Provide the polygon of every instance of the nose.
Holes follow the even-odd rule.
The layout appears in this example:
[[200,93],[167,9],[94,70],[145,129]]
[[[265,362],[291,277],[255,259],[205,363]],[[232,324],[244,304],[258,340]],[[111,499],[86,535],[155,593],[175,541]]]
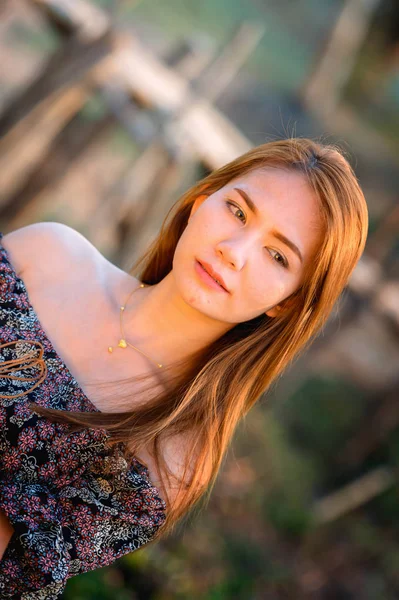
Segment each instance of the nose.
[[249,251],[250,241],[248,237],[247,240],[242,239],[240,240],[226,240],[219,242],[216,248],[216,252],[224,262],[228,263],[236,270],[241,270],[245,264]]

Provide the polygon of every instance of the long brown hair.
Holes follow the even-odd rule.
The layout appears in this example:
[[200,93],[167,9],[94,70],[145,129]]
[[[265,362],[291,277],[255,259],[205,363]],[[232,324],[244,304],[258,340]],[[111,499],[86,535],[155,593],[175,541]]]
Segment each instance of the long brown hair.
[[170,502],[166,489],[167,517],[157,536],[171,530],[180,517],[196,504],[206,491],[210,493],[238,423],[287,366],[323,327],[364,249],[367,235],[368,217],[366,201],[351,167],[339,149],[307,139],[296,138],[270,142],[254,148],[206,177],[190,188],[170,209],[156,238],[148,249],[129,270],[146,284],[153,285],[161,281],[171,270],[176,245],[185,228],[195,199],[202,194],[211,195],[237,177],[259,168],[274,167],[299,171],[303,174],[318,198],[324,230],[324,237],[311,268],[306,272],[299,288],[285,302],[286,309],[273,318],[263,314],[249,321],[238,324],[204,349],[170,368],[171,377],[161,393],[151,394],[151,385],[145,392],[146,398],[142,405],[122,413],[70,412],[46,409],[31,402],[31,408],[52,420],[71,424],[73,430],[87,427],[106,429],[110,434],[110,444],[126,443],[125,452],[130,457],[142,447],[151,448],[162,483],[170,474],[159,445],[164,436],[193,433],[179,486],[179,503]]

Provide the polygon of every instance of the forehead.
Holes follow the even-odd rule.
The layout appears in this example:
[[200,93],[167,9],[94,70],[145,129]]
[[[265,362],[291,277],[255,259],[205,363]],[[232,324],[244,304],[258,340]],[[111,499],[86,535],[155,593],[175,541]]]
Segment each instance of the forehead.
[[252,189],[256,192],[270,196],[271,194],[275,193],[279,196],[282,194],[288,194],[292,195],[294,185],[296,190],[301,190],[305,192],[312,193],[310,186],[304,174],[299,171],[274,167],[264,167],[262,168],[253,170],[237,177],[231,180],[226,187],[234,187],[234,185],[239,183]]
[[234,195],[235,199],[243,205],[243,200],[236,188],[243,190],[250,198],[256,206],[261,226],[270,227],[276,229],[294,241],[302,249],[306,262],[306,257],[310,258],[320,242],[323,229],[323,222],[320,211],[320,201],[304,175],[300,172],[292,170],[269,167],[255,170],[233,179],[223,189]]
[[314,225],[320,224],[320,201],[303,173],[293,170],[278,168],[264,167],[236,177],[227,184],[224,189],[233,190],[237,188],[244,189],[256,205],[260,213],[265,209],[272,207],[292,214],[297,213],[311,217]]

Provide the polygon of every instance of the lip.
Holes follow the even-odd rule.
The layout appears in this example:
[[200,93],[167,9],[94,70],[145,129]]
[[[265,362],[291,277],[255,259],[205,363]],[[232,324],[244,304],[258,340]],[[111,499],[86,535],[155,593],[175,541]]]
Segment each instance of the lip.
[[[230,293],[226,286],[226,285],[222,277],[215,271],[214,270],[211,265],[203,261],[198,261],[200,260],[196,259],[196,262],[207,274],[211,276],[212,282],[217,284],[220,289],[220,288],[224,290],[225,292]],[[220,285],[215,282],[213,278],[218,279],[218,282],[219,280],[221,285]]]

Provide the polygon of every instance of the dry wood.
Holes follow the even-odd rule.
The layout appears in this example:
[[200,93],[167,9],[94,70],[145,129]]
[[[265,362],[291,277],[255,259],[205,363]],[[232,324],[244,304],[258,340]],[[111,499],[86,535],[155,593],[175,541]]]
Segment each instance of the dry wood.
[[[139,42],[132,34],[127,36],[115,35],[115,49],[111,56],[99,66],[95,73],[96,82],[102,84],[116,76],[137,102],[160,111],[167,117],[178,114],[191,98],[189,82],[164,64]],[[195,102],[179,123],[169,129],[169,135],[177,137],[177,143],[183,139],[211,169],[219,167],[251,148],[251,142],[240,133],[237,128],[208,102],[201,99]],[[78,28],[80,24],[77,14],[84,11],[82,0],[74,0],[72,4],[66,0],[40,0],[40,4],[50,9],[55,6],[61,7],[71,23]]]
[[[184,160],[177,160],[172,157],[162,170],[159,169],[152,185],[149,189],[144,202],[150,207],[145,218],[140,222],[136,223],[134,211],[131,214],[130,219],[126,222],[131,225],[126,229],[131,233],[126,237],[121,254],[121,261],[128,270],[144,249],[146,249],[159,232],[163,221],[168,211],[181,192],[185,182],[190,177],[194,176],[196,161],[190,157]],[[128,263],[123,257],[129,257]]]
[[47,190],[56,190],[58,185],[68,171],[84,157],[89,148],[101,142],[101,138],[107,130],[116,127],[113,119],[106,114],[102,119],[83,123],[81,119],[73,118],[51,144],[51,151],[45,152],[43,157],[33,173],[22,186],[22,187],[9,197],[6,205],[0,208],[0,221],[2,217],[14,229],[27,222],[35,221],[43,208],[41,199]]
[[312,508],[312,512],[315,523],[320,524],[326,523],[335,520],[340,517],[364,504],[388,489],[395,483],[396,479],[393,470],[387,467],[379,467],[355,481],[345,486],[339,490],[315,502]]
[[67,40],[61,48],[55,52],[45,65],[39,75],[19,97],[14,99],[8,108],[3,113],[0,118],[0,138],[5,135],[20,121],[26,117],[36,107],[54,93],[82,80],[92,67],[104,58],[110,52],[110,39],[106,36],[89,45],[83,44],[75,39]]
[[177,115],[178,119],[169,130],[170,135],[176,136],[177,140],[186,139],[193,149],[210,169],[217,168],[250,149],[252,145],[250,141],[242,135],[234,125],[207,101],[200,98],[192,103],[190,108],[179,118],[179,114],[192,98],[188,82],[165,66],[161,62],[142,46],[138,39],[129,40],[129,45],[122,43],[109,58],[107,68],[103,64],[101,68],[104,77],[108,78],[112,74],[117,75],[121,81],[135,98],[147,105],[171,115]]
[[216,48],[214,43],[200,43],[200,39],[192,35],[188,38],[184,38],[178,41],[163,55],[162,60],[171,68],[172,68],[183,77],[189,81],[197,80],[198,78],[213,61],[216,53]]
[[106,33],[110,26],[110,22],[106,13],[92,3],[85,0],[32,0],[33,3],[44,10],[51,18],[54,21],[61,24],[65,28],[76,33],[78,39],[82,42],[89,43],[101,37]]
[[380,0],[345,0],[344,5],[322,53],[303,91],[303,99],[308,108],[320,115],[328,115],[332,113],[339,103],[345,86],[350,76],[362,44],[367,34],[373,14]]
[[195,82],[195,89],[201,93],[202,97],[214,102],[225,90],[234,79],[242,66],[248,59],[255,49],[263,36],[265,29],[263,26],[255,23],[242,23],[229,41],[225,45],[221,53]]
[[[147,213],[151,208],[152,202],[148,203],[147,199],[153,187],[158,174],[163,172],[169,163],[169,155],[159,140],[153,140],[135,161],[133,165],[129,165],[124,175],[118,179],[107,193],[107,201],[102,203],[93,218],[92,225],[94,230],[111,219],[116,223],[126,223],[121,227],[130,228],[132,223],[139,225],[145,221]],[[124,252],[120,252],[122,257]]]
[[0,206],[6,205],[9,197],[22,187],[24,183],[35,169],[40,161],[46,154],[55,137],[83,105],[89,95],[85,86],[80,85],[61,92],[55,92],[43,101],[26,117],[13,128],[0,142]]
[[399,282],[395,279],[390,281],[385,281],[377,291],[373,300],[372,307],[383,315],[397,331],[399,334]]

